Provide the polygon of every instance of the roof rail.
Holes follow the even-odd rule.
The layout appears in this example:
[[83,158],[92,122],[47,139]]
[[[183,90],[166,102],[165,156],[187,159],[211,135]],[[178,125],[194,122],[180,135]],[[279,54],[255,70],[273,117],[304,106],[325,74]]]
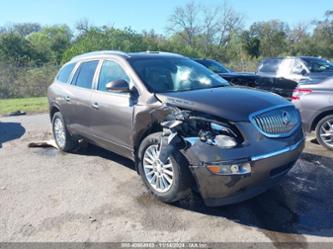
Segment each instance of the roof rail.
[[128,57],[130,56],[126,53],[121,51],[111,50],[104,50],[102,51],[95,51],[86,53],[73,57],[72,60],[76,60],[82,58],[93,56],[104,55],[119,55]]
[[167,55],[182,56],[183,56],[183,55],[176,53],[169,52],[157,51],[151,51],[150,52],[149,50],[141,53],[145,53],[156,54]]

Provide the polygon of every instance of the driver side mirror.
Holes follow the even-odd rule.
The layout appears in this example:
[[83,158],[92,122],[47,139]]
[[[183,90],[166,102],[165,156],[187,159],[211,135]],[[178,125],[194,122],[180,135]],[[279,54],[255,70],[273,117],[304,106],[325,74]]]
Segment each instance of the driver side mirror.
[[120,93],[126,93],[130,92],[129,84],[126,80],[120,79],[121,80],[117,80],[107,83],[106,86],[106,90],[109,91]]

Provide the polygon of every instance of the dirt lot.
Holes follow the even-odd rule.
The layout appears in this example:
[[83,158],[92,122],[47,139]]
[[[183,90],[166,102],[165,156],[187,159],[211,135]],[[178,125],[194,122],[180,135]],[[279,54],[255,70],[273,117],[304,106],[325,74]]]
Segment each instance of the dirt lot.
[[312,241],[333,242],[333,153],[326,151],[308,139],[306,150],[297,164],[280,185],[258,197],[240,204],[218,208],[206,208],[196,195],[192,200],[174,205],[163,204],[151,197],[145,189],[131,162],[110,152],[91,146],[74,154],[63,154],[54,149],[28,148],[27,144],[32,141],[42,140],[50,137],[50,126],[47,114],[31,116],[0,118],[0,241],[35,241],[102,241],[106,242],[135,241],[202,241],[209,242],[213,241],[282,242],[301,242],[305,244]]

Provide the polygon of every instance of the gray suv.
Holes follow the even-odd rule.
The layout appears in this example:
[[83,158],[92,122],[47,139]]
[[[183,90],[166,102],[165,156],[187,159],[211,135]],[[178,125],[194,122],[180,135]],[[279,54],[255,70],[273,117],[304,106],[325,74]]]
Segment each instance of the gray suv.
[[54,137],[59,149],[68,152],[78,146],[78,141],[82,139],[117,153],[134,161],[136,169],[145,184],[152,193],[164,202],[174,202],[184,198],[194,190],[198,191],[208,206],[226,205],[248,199],[263,192],[278,182],[294,165],[303,149],[304,141],[299,112],[292,104],[279,96],[261,91],[231,87],[226,81],[203,66],[188,58],[176,54],[156,52],[128,53],[109,51],[86,54],[76,57],[62,67],[53,84],[49,87],[48,94]]
[[317,141],[329,150],[333,150],[333,78],[331,78],[317,84],[305,84],[301,85],[295,90],[292,98],[293,102],[300,111],[301,113],[304,129],[304,130],[309,133],[315,130]]

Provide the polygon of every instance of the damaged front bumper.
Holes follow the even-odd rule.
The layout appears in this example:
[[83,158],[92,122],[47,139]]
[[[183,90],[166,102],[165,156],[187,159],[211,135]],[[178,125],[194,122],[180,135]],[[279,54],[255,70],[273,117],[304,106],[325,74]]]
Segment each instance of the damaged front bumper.
[[[279,182],[283,176],[287,174],[299,157],[304,147],[305,143],[303,133],[300,129],[290,137],[283,139],[269,139],[260,135],[247,123],[240,124],[243,130],[248,130],[247,134],[251,134],[242,146],[228,150],[209,145],[194,138],[187,138],[186,140],[191,146],[183,152],[190,163],[190,168],[198,187],[199,191],[207,206],[218,206],[227,205],[240,202],[251,198],[265,191]],[[231,168],[235,169],[225,173],[222,171],[219,175],[218,171],[215,172],[208,168],[211,165],[219,167],[220,169]],[[245,170],[242,170],[243,165]]]

